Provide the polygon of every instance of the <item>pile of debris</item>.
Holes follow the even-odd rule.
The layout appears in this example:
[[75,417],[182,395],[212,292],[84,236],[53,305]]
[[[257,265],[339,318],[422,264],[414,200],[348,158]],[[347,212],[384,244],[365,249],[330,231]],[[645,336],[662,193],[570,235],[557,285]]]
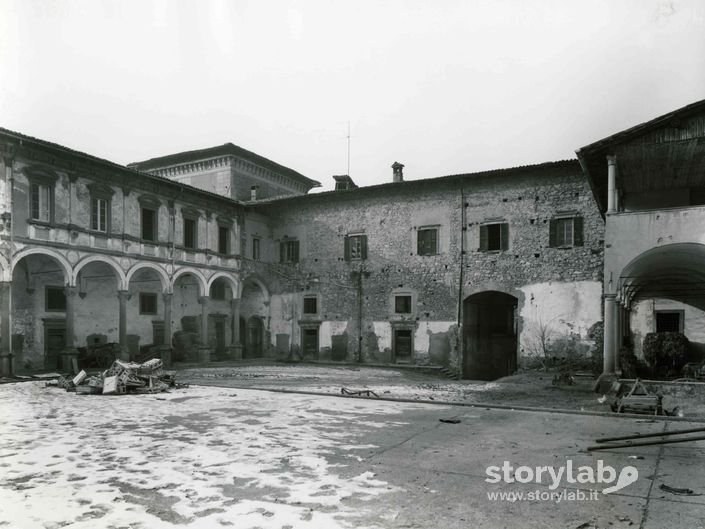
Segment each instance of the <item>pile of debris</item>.
[[142,363],[125,362],[116,359],[108,370],[90,376],[83,370],[73,378],[61,376],[57,381],[47,382],[47,386],[57,386],[79,394],[101,394],[105,395],[133,393],[156,393],[165,391],[170,388],[188,387],[185,385],[176,383],[174,371],[164,371],[162,360],[155,358]]

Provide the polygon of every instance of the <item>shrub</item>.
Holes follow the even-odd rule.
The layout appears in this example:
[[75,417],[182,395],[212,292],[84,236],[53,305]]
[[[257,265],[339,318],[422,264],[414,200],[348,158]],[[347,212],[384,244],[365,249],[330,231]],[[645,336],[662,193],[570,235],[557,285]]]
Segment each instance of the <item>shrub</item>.
[[667,376],[675,373],[679,373],[688,360],[689,341],[682,333],[672,332],[664,332],[662,333],[649,333],[644,337],[642,349],[645,359],[655,375],[660,376]]
[[599,375],[603,370],[604,325],[602,321],[594,323],[588,331],[588,337],[595,342],[591,351],[592,367],[593,374]]

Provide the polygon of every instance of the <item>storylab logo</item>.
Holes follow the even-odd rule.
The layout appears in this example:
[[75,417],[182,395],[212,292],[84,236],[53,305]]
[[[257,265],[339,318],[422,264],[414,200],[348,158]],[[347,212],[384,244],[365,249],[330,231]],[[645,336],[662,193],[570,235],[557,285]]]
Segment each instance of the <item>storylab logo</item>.
[[[516,501],[527,500],[573,501],[597,500],[599,495],[598,485],[602,485],[601,494],[610,494],[621,490],[637,481],[639,472],[634,466],[625,466],[618,472],[614,467],[605,464],[603,460],[598,460],[595,468],[587,465],[575,467],[572,460],[567,460],[564,466],[515,466],[505,460],[501,466],[487,466],[485,482],[492,484],[514,484],[512,483],[546,485],[548,489],[544,488],[533,491],[488,492],[488,500]],[[581,490],[587,485],[590,490]],[[557,490],[562,486],[563,490]]]

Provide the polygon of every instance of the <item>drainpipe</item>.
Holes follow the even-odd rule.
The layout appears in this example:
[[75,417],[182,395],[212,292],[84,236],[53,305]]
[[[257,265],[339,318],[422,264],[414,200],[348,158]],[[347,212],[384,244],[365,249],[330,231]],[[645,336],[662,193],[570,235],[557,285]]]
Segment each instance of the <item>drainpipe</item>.
[[358,279],[358,346],[357,359],[358,363],[362,363],[362,330],[363,326],[362,323],[363,301],[362,302],[363,290],[362,279],[363,267],[362,262],[360,265]]
[[461,221],[460,240],[460,257],[459,261],[460,265],[459,274],[458,295],[457,318],[457,337],[456,342],[458,350],[456,365],[457,369],[462,373],[462,357],[463,343],[462,320],[463,295],[464,273],[465,235],[467,231],[466,220],[466,210],[464,196],[464,190],[461,185],[461,208],[460,217]]
[[10,375],[14,375],[14,366],[13,357],[14,351],[12,339],[13,319],[13,297],[12,280],[14,261],[14,234],[16,222],[14,211],[14,171],[13,167],[15,155],[15,146],[11,145],[9,153],[4,159],[6,175],[9,185],[10,213],[10,243],[8,259],[10,279],[10,283],[7,294],[8,295],[9,311],[7,320],[8,324],[8,334],[7,338],[9,359],[8,360],[8,370]]
[[607,212],[612,213],[617,210],[616,189],[616,155],[607,155],[608,171],[608,199]]

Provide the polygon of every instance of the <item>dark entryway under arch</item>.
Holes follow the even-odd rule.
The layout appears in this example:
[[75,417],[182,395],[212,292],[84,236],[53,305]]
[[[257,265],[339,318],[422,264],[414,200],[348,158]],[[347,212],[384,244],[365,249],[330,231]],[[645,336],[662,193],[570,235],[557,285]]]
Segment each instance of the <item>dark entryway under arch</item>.
[[498,291],[486,291],[468,297],[464,302],[463,313],[464,337],[462,376],[466,379],[493,380],[511,374],[516,370],[517,356],[516,308],[519,301],[514,296]]

